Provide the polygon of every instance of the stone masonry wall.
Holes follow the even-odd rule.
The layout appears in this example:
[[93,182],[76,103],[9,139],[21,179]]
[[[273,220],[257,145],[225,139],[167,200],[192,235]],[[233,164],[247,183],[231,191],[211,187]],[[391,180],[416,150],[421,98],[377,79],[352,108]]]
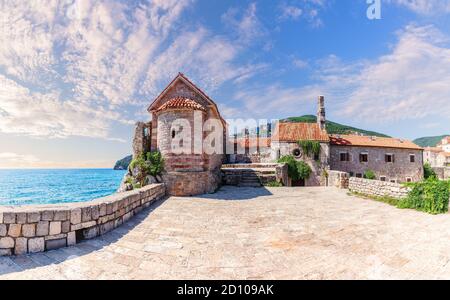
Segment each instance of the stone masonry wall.
[[372,196],[384,197],[385,196],[391,197],[399,199],[404,198],[407,196],[411,189],[404,186],[400,184],[380,181],[376,180],[371,180],[359,178],[351,177],[349,180],[349,191],[357,193]]
[[[378,180],[382,176],[386,177],[386,181],[407,182],[407,178],[411,178],[413,182],[417,182],[423,180],[423,158],[422,151],[418,150],[386,148],[346,146],[341,146],[331,145],[330,156],[330,169],[351,173],[355,177],[357,173],[362,175],[368,170],[373,170]],[[396,156],[394,162],[385,162],[385,154],[392,154]],[[360,162],[359,157],[360,153],[368,153],[368,162]],[[350,161],[340,161],[340,153],[349,153]],[[410,154],[415,155],[415,162],[410,162]]]
[[329,186],[336,187],[342,189],[347,189],[349,184],[349,174],[344,172],[336,171],[328,171],[328,178],[327,185]]
[[13,206],[0,207],[0,256],[9,255],[17,255],[40,252],[73,245],[80,241],[102,235],[121,225],[143,209],[165,196],[165,186],[161,184],[154,184],[135,191],[116,194],[88,202],[63,204],[59,205]]

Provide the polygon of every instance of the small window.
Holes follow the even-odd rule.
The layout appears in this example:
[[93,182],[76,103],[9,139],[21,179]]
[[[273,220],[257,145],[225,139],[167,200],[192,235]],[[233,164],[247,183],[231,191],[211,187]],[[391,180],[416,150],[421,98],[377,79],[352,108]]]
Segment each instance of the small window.
[[393,183],[397,183],[397,180],[395,179],[391,179],[390,182]]
[[394,155],[392,154],[386,154],[385,157],[385,162],[388,163],[393,163],[394,161]]
[[176,131],[174,130],[173,129],[171,135],[173,140],[174,139],[176,135]]
[[359,178],[363,178],[363,174],[359,173],[356,173],[356,177]]
[[416,159],[415,160],[415,155],[414,154],[410,154],[410,161],[411,163],[415,163]]
[[406,182],[411,183],[412,182],[412,178],[408,177],[406,178]]
[[314,154],[314,159],[315,161],[319,161],[320,159],[320,158],[319,154]]
[[368,153],[361,153],[360,156],[360,162],[368,162]]
[[351,172],[349,173],[350,177],[354,177],[354,172]]
[[350,161],[350,154],[347,152],[341,152],[340,155],[340,161],[342,162],[346,162]]
[[380,181],[386,182],[387,180],[386,176],[380,176]]

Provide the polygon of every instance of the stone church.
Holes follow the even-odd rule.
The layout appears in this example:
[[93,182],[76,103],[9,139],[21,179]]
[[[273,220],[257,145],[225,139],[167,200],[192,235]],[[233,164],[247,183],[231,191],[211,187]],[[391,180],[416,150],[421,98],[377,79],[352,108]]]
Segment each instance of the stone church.
[[[274,129],[266,136],[230,137],[226,121],[222,117],[215,102],[183,74],[179,73],[174,79],[150,105],[148,109],[152,120],[148,123],[137,122],[133,144],[133,156],[150,151],[160,151],[165,159],[165,171],[162,177],[167,187],[168,194],[178,196],[187,196],[214,192],[220,187],[222,180],[221,168],[223,163],[245,164],[260,164],[275,163],[281,156],[292,155],[297,159],[304,161],[311,167],[312,173],[309,179],[299,184],[303,186],[319,186],[327,184],[327,173],[331,170],[342,171],[356,177],[363,177],[366,171],[373,171],[377,180],[395,182],[411,182],[423,179],[423,149],[411,142],[403,139],[361,136],[357,134],[343,135],[329,135],[326,128],[325,98],[320,96],[318,102],[317,123],[281,122],[268,126]],[[300,141],[312,141],[320,144],[320,153],[315,157],[310,157],[304,153],[298,143]],[[236,153],[238,143],[245,147],[243,153]],[[214,145],[214,152],[210,149],[204,145]],[[212,132],[220,133],[211,139]]]

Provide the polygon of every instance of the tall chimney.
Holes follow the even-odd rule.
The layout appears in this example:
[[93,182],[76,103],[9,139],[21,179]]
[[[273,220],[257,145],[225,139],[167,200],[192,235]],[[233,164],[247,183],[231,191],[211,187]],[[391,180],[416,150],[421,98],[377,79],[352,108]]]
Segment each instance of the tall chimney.
[[325,100],[324,96],[319,96],[318,105],[317,121],[319,126],[321,130],[326,130],[326,119],[325,104]]

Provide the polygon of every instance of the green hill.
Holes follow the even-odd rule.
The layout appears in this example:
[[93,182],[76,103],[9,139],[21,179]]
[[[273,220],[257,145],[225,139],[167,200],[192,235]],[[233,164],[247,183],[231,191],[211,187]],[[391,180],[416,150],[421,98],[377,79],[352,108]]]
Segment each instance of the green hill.
[[424,137],[416,139],[413,142],[418,145],[422,147],[435,147],[441,140],[450,135],[441,135],[443,136],[438,136]]
[[114,170],[127,170],[129,165],[130,164],[132,160],[132,156],[130,155],[116,162],[115,167],[114,165]]
[[[380,133],[372,131],[365,130],[337,123],[330,121],[326,121],[327,132],[330,134],[346,134],[359,133],[367,136],[390,137],[390,136]],[[316,116],[310,115],[306,115],[299,117],[292,117],[282,120],[282,122],[300,122],[313,123],[317,122]]]

